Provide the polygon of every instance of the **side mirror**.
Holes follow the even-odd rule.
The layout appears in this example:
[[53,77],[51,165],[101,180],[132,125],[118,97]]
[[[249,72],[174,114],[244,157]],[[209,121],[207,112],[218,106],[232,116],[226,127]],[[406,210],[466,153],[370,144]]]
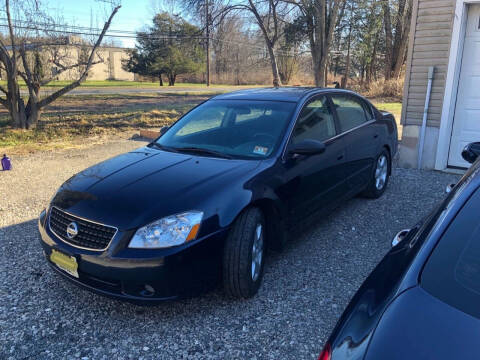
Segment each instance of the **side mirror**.
[[396,234],[391,243],[391,246],[394,247],[398,245],[408,234],[410,231],[410,229],[406,229],[402,230]]
[[163,126],[160,130],[160,136],[164,135],[164,133],[171,127],[167,126]]
[[304,155],[306,156],[320,154],[326,151],[326,145],[322,142],[315,140],[307,139],[295,144],[291,145],[288,151],[289,155]]
[[457,184],[453,183],[448,185],[447,186],[445,190],[445,194],[446,192],[447,194],[451,192],[455,186]]
[[469,144],[463,149],[463,150],[461,154],[464,160],[470,163],[473,163],[477,159],[480,154],[480,142],[473,142]]

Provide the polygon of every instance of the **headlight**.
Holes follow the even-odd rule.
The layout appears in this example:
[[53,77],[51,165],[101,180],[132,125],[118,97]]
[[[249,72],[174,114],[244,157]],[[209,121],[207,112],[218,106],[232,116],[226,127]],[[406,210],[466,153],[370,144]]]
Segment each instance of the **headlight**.
[[197,211],[190,211],[166,217],[151,223],[137,230],[130,242],[129,248],[164,248],[179,245],[191,240],[195,239],[198,232],[203,215],[203,212]]

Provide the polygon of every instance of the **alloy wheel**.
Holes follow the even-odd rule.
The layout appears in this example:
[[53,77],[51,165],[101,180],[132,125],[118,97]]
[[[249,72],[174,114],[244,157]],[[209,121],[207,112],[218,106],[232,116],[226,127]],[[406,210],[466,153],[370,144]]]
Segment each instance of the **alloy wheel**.
[[388,160],[386,156],[387,155],[381,154],[377,161],[375,173],[375,185],[377,190],[382,190],[385,185],[387,176],[388,168]]
[[261,267],[263,259],[264,244],[263,233],[263,228],[262,224],[257,224],[254,235],[254,239],[252,247],[251,274],[253,282],[257,280],[260,274]]

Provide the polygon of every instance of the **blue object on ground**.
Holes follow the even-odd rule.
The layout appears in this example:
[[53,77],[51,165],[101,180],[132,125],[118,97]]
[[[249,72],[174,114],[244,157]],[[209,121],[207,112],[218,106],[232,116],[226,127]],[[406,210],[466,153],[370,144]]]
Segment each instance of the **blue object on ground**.
[[5,155],[7,154],[4,154],[2,160],[1,158],[2,169],[3,171],[10,170],[11,170],[11,163],[10,158]]

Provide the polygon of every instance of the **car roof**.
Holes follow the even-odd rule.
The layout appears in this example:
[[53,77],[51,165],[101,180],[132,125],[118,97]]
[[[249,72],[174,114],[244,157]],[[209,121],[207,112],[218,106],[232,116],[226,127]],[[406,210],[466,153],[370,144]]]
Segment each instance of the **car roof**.
[[308,87],[270,87],[268,88],[256,88],[236,91],[215,96],[213,99],[218,100],[261,100],[280,101],[297,102],[305,96],[311,93],[321,92],[336,89],[330,88]]

